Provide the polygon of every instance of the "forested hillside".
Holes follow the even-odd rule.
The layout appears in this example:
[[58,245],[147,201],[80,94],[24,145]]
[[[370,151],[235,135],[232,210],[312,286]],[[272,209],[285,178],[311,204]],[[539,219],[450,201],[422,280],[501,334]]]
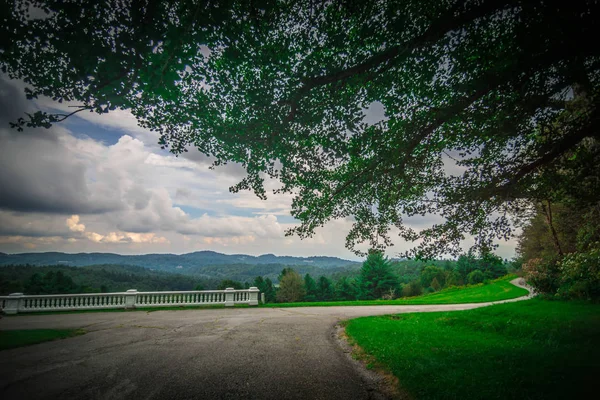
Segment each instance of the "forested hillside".
[[256,256],[241,254],[228,255],[211,251],[200,251],[181,255],[169,254],[122,255],[111,253],[83,253],[71,254],[59,252],[9,254],[0,253],[0,265],[30,264],[35,265],[56,265],[60,264],[72,266],[85,266],[109,264],[118,265],[134,265],[157,270],[181,272],[176,269],[181,269],[229,264],[241,264],[254,265],[277,264],[299,266],[310,266],[324,268],[329,268],[353,265],[359,266],[359,263],[335,257],[326,257],[322,256],[304,257],[278,256],[271,254]]
[[70,293],[119,292],[131,289],[142,291],[191,290],[197,287],[212,288],[217,286],[218,281],[214,279],[200,278],[176,274],[153,271],[137,266],[104,265],[84,267],[74,267],[57,265],[51,266],[14,265],[0,267],[0,295],[5,295],[16,292],[21,292],[29,294]]
[[[50,272],[61,272],[65,276],[70,277],[76,286],[57,284],[66,291],[61,293],[82,292],[98,292],[103,291],[116,292],[134,288],[141,291],[152,290],[192,290],[197,287],[204,289],[216,289],[221,281],[228,280],[244,283],[252,283],[257,276],[262,276],[277,283],[280,272],[287,266],[280,264],[249,265],[244,264],[204,266],[176,269],[180,273],[157,271],[137,266],[133,266],[105,264],[79,267],[61,265],[45,266],[23,265],[14,265],[0,266],[0,295],[16,292],[22,292],[34,295],[31,284],[32,276],[38,274],[42,278]],[[321,268],[313,266],[305,266],[295,267],[303,274],[312,274],[316,276],[325,276],[336,279],[342,276],[354,276],[358,273],[359,265],[355,267]],[[55,279],[53,275],[50,280]]]

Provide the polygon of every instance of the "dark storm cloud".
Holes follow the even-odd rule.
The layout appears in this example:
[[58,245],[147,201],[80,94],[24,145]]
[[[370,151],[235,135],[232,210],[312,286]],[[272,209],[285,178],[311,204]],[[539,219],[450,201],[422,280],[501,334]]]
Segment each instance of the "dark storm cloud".
[[27,101],[23,93],[11,83],[0,77],[0,209],[30,212],[65,213],[95,213],[104,212],[115,208],[114,201],[106,204],[91,201],[90,191],[86,184],[85,167],[72,150],[68,149],[60,137],[65,135],[58,126],[49,129],[39,128],[25,128],[23,133],[9,127],[9,123],[22,116],[25,111],[33,111],[33,104]]

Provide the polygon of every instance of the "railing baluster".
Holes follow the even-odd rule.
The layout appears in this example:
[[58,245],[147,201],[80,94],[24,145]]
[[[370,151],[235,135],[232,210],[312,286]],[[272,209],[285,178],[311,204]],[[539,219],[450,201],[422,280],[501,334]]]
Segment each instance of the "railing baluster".
[[[138,292],[132,289],[126,293],[110,293],[80,294],[21,296],[19,311],[41,311],[64,310],[104,309],[141,306],[181,306],[201,304],[224,304],[228,306],[238,303],[248,303],[256,306],[256,300],[260,293],[254,287],[250,290],[192,291],[150,292]],[[6,298],[0,297],[0,306],[3,310],[6,305]],[[130,296],[135,296],[132,300]]]

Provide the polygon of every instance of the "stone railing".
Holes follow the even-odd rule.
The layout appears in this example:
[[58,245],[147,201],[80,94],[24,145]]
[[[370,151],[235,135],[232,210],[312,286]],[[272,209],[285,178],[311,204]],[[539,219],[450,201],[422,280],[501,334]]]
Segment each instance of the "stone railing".
[[14,293],[8,296],[0,297],[0,308],[7,314],[47,311],[68,311],[98,309],[130,309],[137,308],[178,306],[217,305],[233,306],[239,304],[258,305],[259,290],[254,286],[249,289],[241,290],[230,288],[223,290],[199,291],[140,292],[134,289],[121,293],[46,295],[25,295],[21,293]]

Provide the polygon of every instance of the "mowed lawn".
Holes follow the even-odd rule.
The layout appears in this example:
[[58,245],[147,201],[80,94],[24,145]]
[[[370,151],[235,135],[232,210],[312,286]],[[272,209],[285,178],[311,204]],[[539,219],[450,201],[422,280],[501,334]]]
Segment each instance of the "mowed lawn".
[[262,306],[264,307],[298,307],[321,306],[349,306],[394,305],[449,304],[474,303],[497,301],[526,296],[529,292],[522,288],[513,285],[508,281],[516,276],[513,276],[493,281],[487,284],[481,284],[469,286],[449,288],[438,292],[415,297],[392,300],[369,300],[347,301],[313,302],[283,303],[269,303]]
[[416,399],[547,399],[590,398],[590,394],[597,393],[597,382],[600,375],[600,305],[580,302],[565,302],[534,299],[527,301],[503,304],[467,311],[421,313],[359,318],[346,322],[346,332],[352,342],[360,347],[366,354],[366,360],[395,375],[399,380],[401,389]]
[[37,329],[35,330],[16,330],[0,331],[0,350],[5,350],[29,345],[60,339],[81,335],[85,333],[85,331],[80,329]]

